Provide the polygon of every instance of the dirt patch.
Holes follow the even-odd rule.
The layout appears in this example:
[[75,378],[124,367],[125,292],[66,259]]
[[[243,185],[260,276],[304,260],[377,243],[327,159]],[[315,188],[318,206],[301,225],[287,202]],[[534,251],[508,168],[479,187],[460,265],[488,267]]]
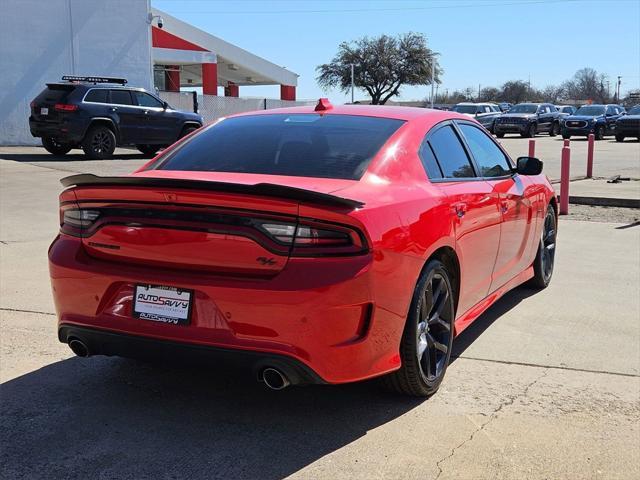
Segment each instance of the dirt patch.
[[608,223],[613,223],[632,224],[640,222],[640,210],[631,208],[579,205],[571,204],[569,207],[569,215],[563,216],[561,220],[569,220],[588,221]]

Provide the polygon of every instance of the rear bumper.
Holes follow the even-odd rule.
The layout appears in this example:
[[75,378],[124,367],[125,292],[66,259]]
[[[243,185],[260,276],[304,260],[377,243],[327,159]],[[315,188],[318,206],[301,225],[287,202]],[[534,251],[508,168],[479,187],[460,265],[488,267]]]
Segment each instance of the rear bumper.
[[30,116],[29,121],[30,132],[33,137],[52,137],[63,143],[78,143],[82,141],[85,133],[85,125],[78,122],[70,122],[66,120],[62,120],[59,122],[48,122],[38,121],[31,117]]
[[[62,235],[56,239],[49,250],[49,264],[53,294],[60,329],[83,328],[97,330],[116,335],[129,335],[155,342],[173,342],[198,347],[249,352],[258,357],[284,357],[313,371],[318,378],[313,382],[341,383],[357,381],[387,373],[400,367],[398,349],[405,321],[404,317],[376,304],[374,290],[372,255],[334,258],[291,258],[285,268],[272,279],[242,279],[107,261],[88,256],[79,239]],[[173,325],[133,318],[133,293],[136,284],[164,285],[193,290],[194,302],[189,326]],[[129,356],[130,349],[113,348],[111,340],[105,354]],[[96,338],[96,351],[100,352],[102,339],[111,337]]]
[[86,345],[91,355],[101,355],[165,361],[202,365],[218,369],[230,366],[240,366],[252,370],[257,379],[261,370],[267,367],[277,368],[286,374],[291,383],[298,385],[326,383],[308,366],[288,356],[235,349],[229,349],[162,340],[92,328],[61,324],[58,330],[59,342],[68,343],[72,339],[78,339]]

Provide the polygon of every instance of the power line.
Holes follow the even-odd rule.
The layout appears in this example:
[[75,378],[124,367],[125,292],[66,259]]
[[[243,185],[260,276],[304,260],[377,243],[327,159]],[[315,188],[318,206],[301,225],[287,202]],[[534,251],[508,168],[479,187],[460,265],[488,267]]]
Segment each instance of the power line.
[[236,10],[232,11],[216,10],[172,10],[172,13],[205,14],[209,13],[218,15],[253,14],[304,14],[335,13],[349,13],[382,12],[421,11],[428,10],[491,7],[515,6],[546,4],[574,3],[591,1],[593,0],[530,0],[514,1],[512,0],[507,2],[478,3],[435,5],[416,7],[394,7],[372,8],[332,9],[300,10]]

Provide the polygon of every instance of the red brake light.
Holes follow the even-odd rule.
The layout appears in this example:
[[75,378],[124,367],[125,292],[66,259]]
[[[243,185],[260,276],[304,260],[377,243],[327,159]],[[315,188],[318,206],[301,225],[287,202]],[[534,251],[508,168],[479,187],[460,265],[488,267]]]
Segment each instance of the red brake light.
[[78,105],[57,103],[56,105],[55,103],[54,109],[57,111],[68,111],[66,112],[74,111],[78,110]]
[[330,224],[312,221],[296,224],[289,224],[265,222],[261,224],[261,229],[278,242],[291,246],[291,256],[326,256],[362,254],[368,252],[368,246],[364,237],[358,230],[344,225]]

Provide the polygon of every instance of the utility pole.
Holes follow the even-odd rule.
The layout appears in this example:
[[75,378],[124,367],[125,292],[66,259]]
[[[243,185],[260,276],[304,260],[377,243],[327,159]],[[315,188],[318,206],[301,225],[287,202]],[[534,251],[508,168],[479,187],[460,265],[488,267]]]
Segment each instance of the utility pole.
[[351,69],[351,104],[355,103],[354,102],[354,64],[352,64],[350,65]]
[[481,85],[479,82],[478,89],[478,94],[477,98],[479,102],[480,101],[481,89]]
[[435,108],[434,107],[434,93],[435,73],[435,59],[433,55],[432,54],[431,61],[432,65],[431,66],[431,109]]
[[609,100],[610,96],[610,80],[607,80],[607,100]]
[[616,103],[619,103],[620,101],[620,92],[621,80],[622,76],[617,76],[617,88],[616,99]]

